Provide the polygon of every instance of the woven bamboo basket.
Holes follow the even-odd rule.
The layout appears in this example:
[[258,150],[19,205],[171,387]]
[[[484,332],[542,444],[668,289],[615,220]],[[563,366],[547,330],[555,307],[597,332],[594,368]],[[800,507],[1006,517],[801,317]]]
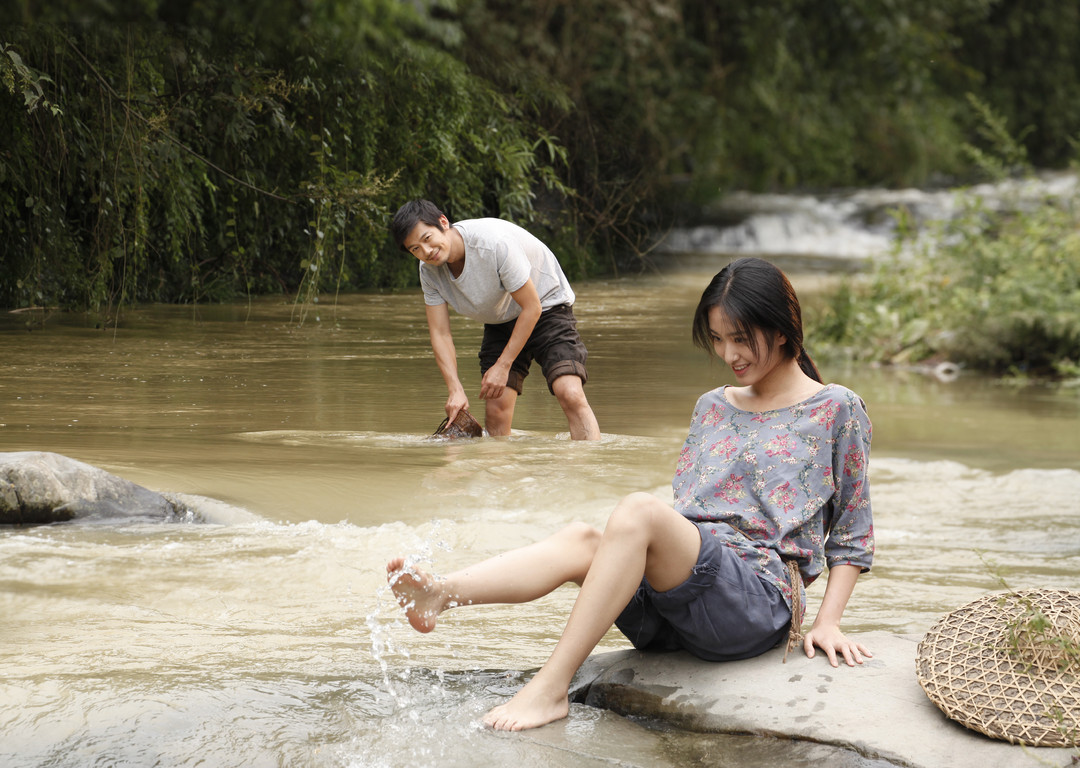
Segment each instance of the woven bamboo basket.
[[946,615],[930,629],[917,648],[916,673],[924,692],[950,719],[993,738],[1030,746],[1072,747],[1080,745],[1080,593],[1046,588],[987,595]]
[[452,422],[445,417],[433,434],[433,437],[452,439],[467,437],[483,437],[483,428],[467,410],[462,409],[457,414]]

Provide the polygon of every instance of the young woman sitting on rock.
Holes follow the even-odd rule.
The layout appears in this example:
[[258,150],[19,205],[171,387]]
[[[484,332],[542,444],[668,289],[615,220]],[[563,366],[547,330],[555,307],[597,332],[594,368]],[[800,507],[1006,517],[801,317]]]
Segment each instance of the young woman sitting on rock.
[[510,701],[489,711],[483,721],[495,729],[518,730],[540,726],[568,715],[571,678],[614,623],[641,650],[685,650],[705,660],[733,660],[760,655],[785,638],[805,599],[801,583],[808,585],[828,566],[830,573],[821,606],[802,644],[809,658],[820,648],[833,666],[861,664],[870,651],[841,632],[840,620],[859,574],[870,568],[874,547],[867,470],[872,428],[861,398],[844,386],[824,383],[803,347],[801,313],[795,292],[781,271],[762,259],[735,260],[716,275],[703,293],[693,321],[693,341],[730,366],[738,385],[709,390],[698,400],[673,479],[674,507],[649,493],[634,493],[619,501],[602,532],[587,524],[574,524],[545,539],[442,577],[409,567],[401,557],[387,564],[389,584],[415,630],[431,632],[441,611],[457,606],[532,601],[571,581],[581,588],[561,637],[545,665]]

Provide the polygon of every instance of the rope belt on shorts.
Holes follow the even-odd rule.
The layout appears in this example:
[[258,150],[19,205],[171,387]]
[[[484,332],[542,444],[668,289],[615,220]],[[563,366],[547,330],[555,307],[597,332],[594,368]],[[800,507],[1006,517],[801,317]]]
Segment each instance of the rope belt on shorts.
[[804,610],[801,595],[801,574],[796,560],[788,559],[783,561],[787,569],[792,592],[792,615],[787,644],[782,663],[785,663],[789,652],[804,639],[801,629],[804,616]]

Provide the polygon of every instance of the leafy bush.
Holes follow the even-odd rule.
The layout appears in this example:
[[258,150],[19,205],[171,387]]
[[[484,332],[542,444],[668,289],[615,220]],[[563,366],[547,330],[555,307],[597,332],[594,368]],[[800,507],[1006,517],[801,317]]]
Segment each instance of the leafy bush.
[[845,281],[813,323],[812,338],[826,340],[832,354],[896,364],[950,361],[997,374],[1077,376],[1080,359],[1080,210],[1077,199],[1046,200],[1032,209],[989,210],[978,196],[963,192],[960,215],[919,235],[907,225],[893,252],[872,267],[869,274]]
[[251,293],[294,292],[302,305],[329,291],[416,284],[416,269],[390,243],[385,224],[402,200],[423,195],[439,202],[452,218],[492,215],[515,219],[551,243],[572,279],[630,264],[641,269],[656,234],[727,189],[801,189],[859,185],[921,185],[935,179],[968,177],[980,160],[961,151],[970,118],[963,96],[973,89],[1024,131],[1022,147],[1050,167],[1063,164],[1062,146],[1079,130],[1080,14],[1074,0],[1048,0],[1035,8],[1021,0],[730,0],[584,0],[532,3],[509,0],[338,0],[178,0],[21,0],[0,9],[0,259],[0,306],[56,305],[105,311],[136,301],[217,301]]
[[0,280],[0,306],[56,305],[114,314],[117,307],[137,301],[197,302],[226,300],[245,294],[294,291],[303,305],[322,292],[403,285],[416,281],[415,262],[398,253],[385,229],[399,203],[419,195],[438,200],[453,217],[499,214],[536,227],[546,220],[533,204],[538,190],[566,194],[553,169],[563,160],[563,148],[540,128],[522,119],[517,107],[445,50],[444,26],[398,0],[306,3],[298,18],[295,4],[210,2],[191,4],[133,0],[105,6],[26,4],[39,18],[2,28],[0,66],[0,230],[5,233]]

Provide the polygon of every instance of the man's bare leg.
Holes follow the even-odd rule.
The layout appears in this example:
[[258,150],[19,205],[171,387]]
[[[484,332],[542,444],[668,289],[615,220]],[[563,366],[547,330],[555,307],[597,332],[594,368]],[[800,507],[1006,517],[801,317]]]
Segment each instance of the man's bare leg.
[[521,730],[540,726],[566,716],[569,708],[568,691],[573,676],[631,599],[644,575],[655,589],[666,592],[688,579],[699,553],[701,541],[698,527],[658,499],[648,494],[637,493],[623,499],[612,514],[562,635],[550,658],[530,681],[508,702],[491,710],[483,719],[487,725],[500,730]]
[[517,392],[510,387],[506,387],[498,398],[485,400],[485,428],[490,436],[510,436],[517,396]]
[[387,579],[398,602],[405,610],[410,625],[418,631],[426,633],[434,629],[439,614],[449,608],[465,605],[527,602],[538,598],[569,582],[580,584],[584,581],[602,534],[597,529],[582,523],[575,523],[537,543],[498,555],[444,577],[439,577],[416,568],[406,567],[403,557],[393,559],[387,563]]
[[567,419],[571,436],[575,440],[599,440],[601,435],[597,420],[585,395],[581,379],[577,375],[569,374],[557,377],[552,383],[552,390],[561,406]]

